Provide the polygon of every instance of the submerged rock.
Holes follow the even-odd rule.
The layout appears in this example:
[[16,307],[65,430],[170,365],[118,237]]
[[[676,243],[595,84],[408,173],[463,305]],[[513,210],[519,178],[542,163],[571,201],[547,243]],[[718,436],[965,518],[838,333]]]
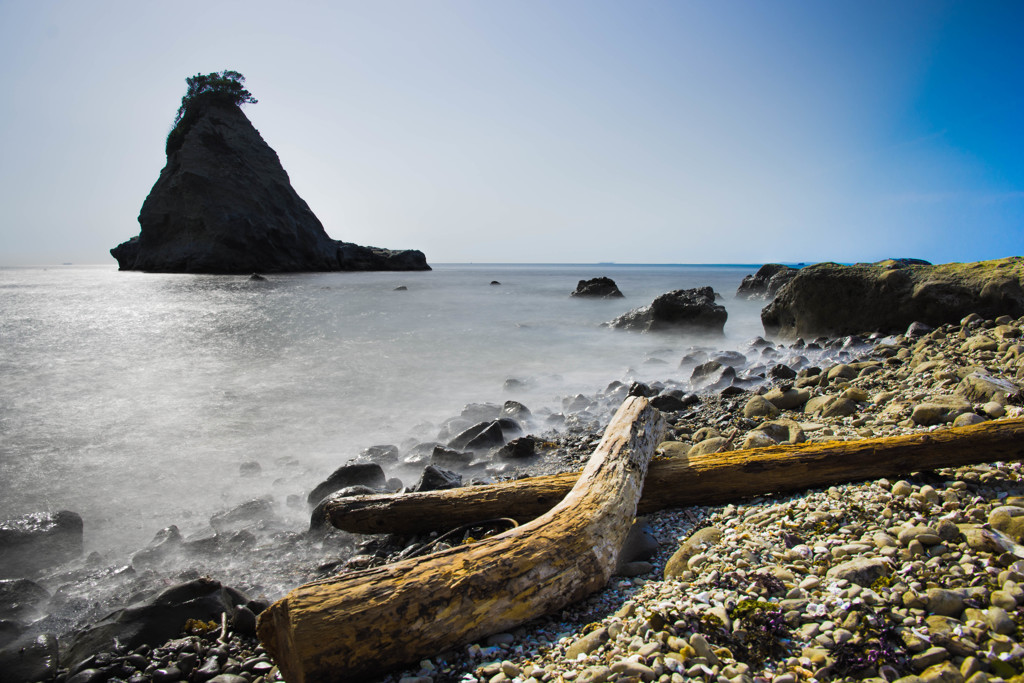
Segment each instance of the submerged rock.
[[576,290],[571,293],[571,296],[576,297],[605,298],[621,298],[624,296],[615,283],[611,278],[603,277],[599,277],[588,280],[579,280]]
[[690,331],[722,334],[728,316],[725,307],[715,303],[716,294],[710,286],[685,290],[675,290],[657,297],[651,305],[635,309],[607,323],[609,327],[643,332],[660,331]]
[[13,579],[9,580],[0,580],[0,620],[22,620],[38,611],[50,597],[49,593],[37,583],[27,579]]
[[52,680],[58,672],[59,655],[57,638],[50,633],[36,635],[27,635],[0,649],[0,679],[6,683],[32,683]]
[[70,511],[61,511],[54,513],[32,513],[0,523],[0,578],[18,578],[68,561],[82,554],[83,540],[83,520],[78,514]]
[[420,251],[397,251],[356,245],[331,239],[304,200],[294,191],[275,151],[270,148],[237,105],[214,100],[197,102],[175,131],[175,144],[168,144],[166,164],[144,203],[139,216],[140,234],[110,250],[122,270],[203,273],[251,273],[353,270],[430,270]]

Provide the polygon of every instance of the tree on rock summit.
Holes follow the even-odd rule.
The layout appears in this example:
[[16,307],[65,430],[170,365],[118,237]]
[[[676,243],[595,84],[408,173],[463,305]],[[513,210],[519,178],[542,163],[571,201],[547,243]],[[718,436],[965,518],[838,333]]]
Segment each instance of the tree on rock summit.
[[215,102],[240,106],[244,104],[254,104],[259,101],[244,87],[245,78],[240,72],[230,70],[205,74],[197,74],[186,79],[188,89],[182,100],[174,121],[173,127],[167,137],[166,150],[168,154],[180,148],[186,133],[198,117],[203,104]]

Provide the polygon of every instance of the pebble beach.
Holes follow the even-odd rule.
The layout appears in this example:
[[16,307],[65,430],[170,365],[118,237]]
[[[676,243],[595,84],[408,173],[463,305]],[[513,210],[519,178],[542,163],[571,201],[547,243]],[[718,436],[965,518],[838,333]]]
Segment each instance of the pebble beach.
[[[637,522],[645,543],[602,591],[557,613],[379,677],[387,683],[605,681],[753,683],[811,681],[1016,681],[1024,669],[1024,637],[1020,609],[1024,602],[1024,490],[1021,463],[993,463],[835,486],[782,497],[765,496],[722,506],[663,510]],[[932,329],[914,326],[904,335],[874,340],[821,340],[780,346],[759,340],[751,346],[766,362],[768,380],[749,390],[715,388],[715,369],[698,355],[692,358],[691,382],[706,376],[701,402],[663,411],[670,427],[660,453],[704,453],[788,442],[848,440],[918,433],[1022,415],[1014,388],[1024,368],[1024,319],[983,320],[973,315],[958,324]],[[99,654],[62,677],[72,683],[114,680],[261,683],[282,680],[275,666],[254,638],[236,633],[226,624],[201,624],[161,647]],[[600,433],[562,437],[559,463],[567,470],[579,465]],[[663,386],[614,386],[593,401],[619,402],[627,391],[672,395],[671,380]],[[832,347],[834,362],[816,366],[807,361],[808,350]]]

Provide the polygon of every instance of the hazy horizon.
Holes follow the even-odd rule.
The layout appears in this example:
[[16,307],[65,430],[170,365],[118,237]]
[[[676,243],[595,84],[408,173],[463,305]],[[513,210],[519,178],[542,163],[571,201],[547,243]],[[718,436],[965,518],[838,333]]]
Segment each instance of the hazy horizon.
[[910,1],[902,3],[577,2],[347,2],[142,4],[121,0],[83,2],[0,3],[0,85],[6,97],[0,116],[0,206],[0,265],[115,264],[107,250],[139,233],[137,213],[165,162],[164,142],[190,74],[239,70],[259,103],[242,109],[280,158],[295,187],[334,239],[395,249],[421,249],[430,263],[668,263],[863,262],[901,256],[940,262],[986,260],[1024,252],[1024,4]]

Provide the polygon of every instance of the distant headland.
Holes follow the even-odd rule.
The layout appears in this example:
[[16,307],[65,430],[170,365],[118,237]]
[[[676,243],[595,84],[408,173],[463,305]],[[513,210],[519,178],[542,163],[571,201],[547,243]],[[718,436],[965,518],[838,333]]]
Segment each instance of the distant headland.
[[400,270],[430,270],[423,253],[417,250],[392,250],[332,240],[304,200],[295,191],[276,153],[263,139],[239,107],[243,104],[257,102],[243,86],[244,76],[231,70],[187,78],[188,88],[166,143],[167,162],[139,212],[140,234],[110,250],[122,270],[222,274],[270,272]]

